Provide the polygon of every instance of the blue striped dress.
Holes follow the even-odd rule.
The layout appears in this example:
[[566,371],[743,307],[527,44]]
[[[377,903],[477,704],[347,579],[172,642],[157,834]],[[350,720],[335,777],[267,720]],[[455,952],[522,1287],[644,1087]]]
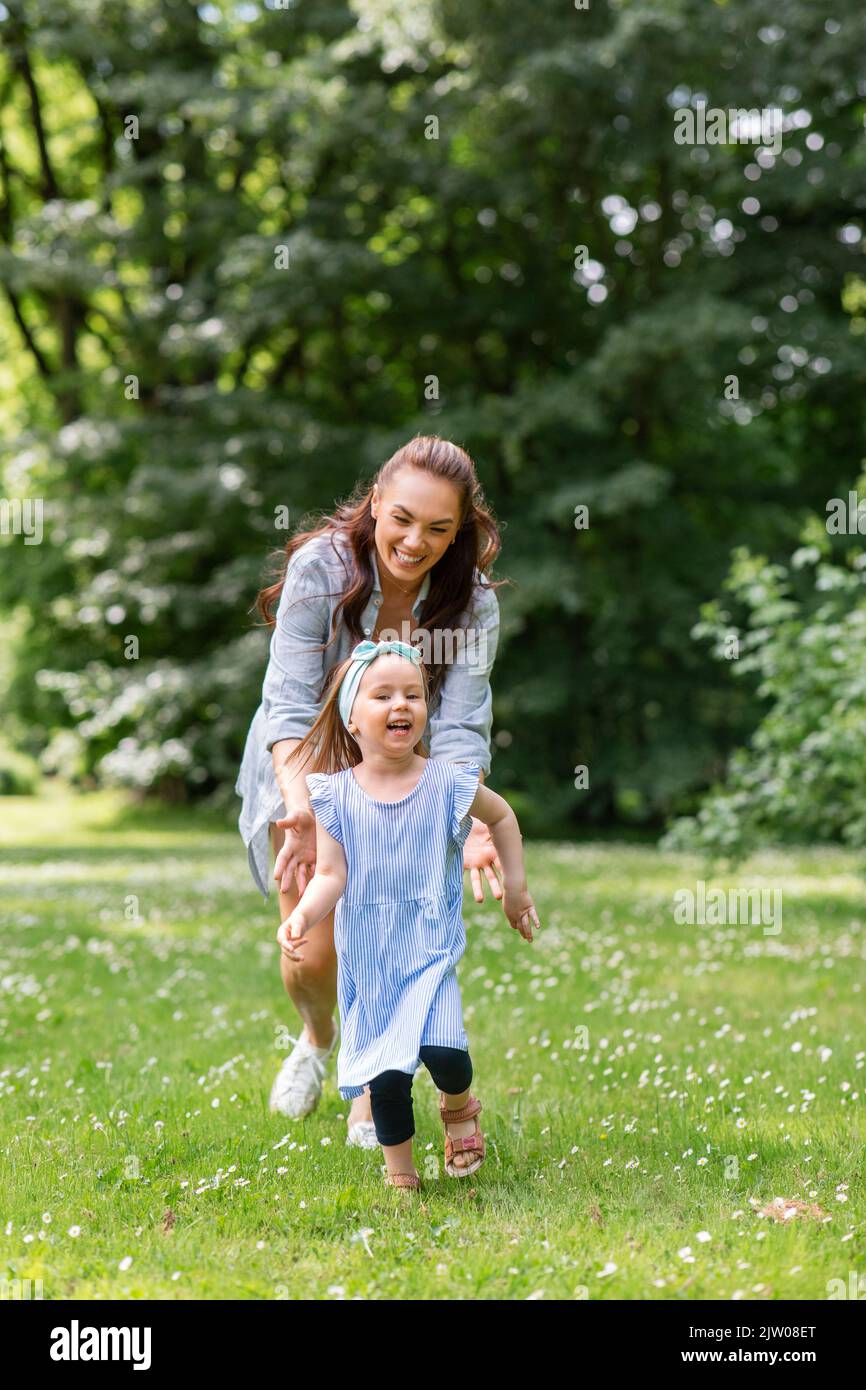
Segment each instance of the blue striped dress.
[[462,916],[463,846],[472,826],[468,811],[478,789],[480,765],[474,761],[461,766],[430,757],[414,790],[396,802],[374,800],[360,785],[352,769],[306,776],[313,811],[326,830],[343,846],[348,868],[346,888],[335,910],[334,928],[341,1034],[336,1083],[344,1099],[362,1095],[365,1084],[386,1069],[414,1073],[420,1065],[419,1047],[429,1044],[469,1050],[455,968],[467,944]]

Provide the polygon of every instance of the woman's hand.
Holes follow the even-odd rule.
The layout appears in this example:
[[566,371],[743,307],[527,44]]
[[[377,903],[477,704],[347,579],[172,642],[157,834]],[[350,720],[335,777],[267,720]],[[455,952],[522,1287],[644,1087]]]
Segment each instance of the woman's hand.
[[540,924],[532,898],[528,892],[525,885],[515,888],[506,883],[503,898],[503,909],[511,927],[518,931],[528,941],[532,941],[532,925],[540,931]]
[[469,870],[474,898],[479,903],[484,901],[484,893],[481,875],[482,869],[486,876],[494,899],[502,899],[503,891],[497,871],[501,873],[502,867],[487,826],[481,821],[473,817],[472,828],[464,846],[463,868]]
[[298,895],[302,896],[314,872],[316,860],[316,842],[315,819],[311,811],[305,808],[294,808],[284,817],[276,822],[277,826],[286,830],[284,843],[277,855],[274,868],[274,876],[282,893],[288,893],[291,889],[293,875],[297,885]]

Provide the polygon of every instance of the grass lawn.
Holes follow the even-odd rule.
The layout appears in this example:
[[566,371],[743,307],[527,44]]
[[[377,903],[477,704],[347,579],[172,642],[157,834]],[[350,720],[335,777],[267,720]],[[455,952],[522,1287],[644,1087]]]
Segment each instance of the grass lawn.
[[[305,1122],[268,1114],[268,1089],[299,1024],[279,981],[276,898],[266,906],[252,885],[238,834],[185,810],[130,812],[113,793],[77,797],[56,789],[45,799],[0,799],[0,1078],[1,1082],[0,1277],[41,1280],[44,1298],[824,1299],[829,1281],[864,1272],[864,904],[861,860],[842,850],[761,854],[727,881],[697,861],[615,843],[528,845],[529,879],[544,929],[532,945],[510,930],[498,907],[466,902],[468,948],[459,970],[489,1158],[474,1179],[445,1178],[435,1090],[423,1068],[415,1077],[416,1163],[428,1175],[420,1201],[383,1187],[380,1153],[346,1148],[344,1114],[332,1067],[321,1104]],[[677,926],[672,895],[700,879],[783,888],[783,930],[771,936],[759,925]]]

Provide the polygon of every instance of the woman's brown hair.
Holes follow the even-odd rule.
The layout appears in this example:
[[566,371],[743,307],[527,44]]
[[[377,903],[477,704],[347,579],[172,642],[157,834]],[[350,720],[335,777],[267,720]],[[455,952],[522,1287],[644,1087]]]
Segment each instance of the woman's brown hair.
[[[382,490],[402,468],[416,468],[452,483],[460,497],[460,519],[454,542],[430,571],[430,586],[418,626],[424,630],[455,630],[465,625],[458,622],[464,612],[471,612],[476,576],[487,572],[501,550],[498,527],[484,499],[472,459],[464,449],[437,436],[419,435],[400,448],[379,470],[374,481]],[[374,574],[371,558],[375,526],[371,505],[373,485],[360,483],[347,500],[337,505],[333,513],[321,513],[316,524],[291,536],[280,556],[279,579],[260,591],[255,604],[265,623],[272,628],[285,581],[286,570],[293,554],[313,538],[328,535],[335,553],[334,536],[339,530],[348,538],[351,568],[344,593],[335,609],[327,647],[335,638],[340,617],[357,643],[365,638],[359,621],[373,588]],[[437,691],[445,674],[442,664],[430,666],[431,696]],[[495,588],[505,581],[495,581],[490,587]]]
[[[284,761],[287,767],[296,761],[302,762],[308,773],[321,772],[334,773],[358,765],[362,760],[361,750],[343,722],[339,707],[339,686],[352,663],[350,656],[335,668],[322,709],[308,732]],[[425,666],[421,663],[418,668],[426,702],[429,706],[429,682]],[[427,757],[420,740],[413,751],[423,757]]]

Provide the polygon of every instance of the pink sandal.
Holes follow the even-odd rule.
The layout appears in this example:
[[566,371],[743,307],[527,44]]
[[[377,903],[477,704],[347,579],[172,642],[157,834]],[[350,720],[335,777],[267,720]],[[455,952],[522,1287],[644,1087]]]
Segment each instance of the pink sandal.
[[[456,1110],[450,1110],[445,1107],[444,1100],[440,1100],[440,1116],[446,1128],[445,1141],[445,1170],[447,1175],[458,1178],[471,1175],[479,1169],[485,1158],[485,1142],[476,1117],[482,1111],[482,1106],[478,1098],[471,1095],[466,1105]],[[450,1135],[447,1129],[448,1124],[471,1119],[475,1120],[475,1132],[463,1138]],[[476,1153],[477,1160],[464,1166],[458,1166],[453,1163],[454,1154],[461,1152]]]
[[416,1173],[401,1173],[391,1174],[385,1173],[384,1178],[385,1184],[396,1188],[416,1190],[420,1190],[420,1176]]

